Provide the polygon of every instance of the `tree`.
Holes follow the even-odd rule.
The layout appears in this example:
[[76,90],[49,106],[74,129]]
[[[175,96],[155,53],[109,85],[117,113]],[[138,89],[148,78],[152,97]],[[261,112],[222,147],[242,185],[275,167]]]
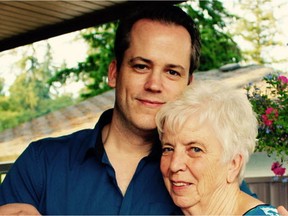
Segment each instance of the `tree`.
[[271,48],[277,45],[282,45],[282,43],[276,40],[275,36],[279,31],[276,25],[276,20],[272,10],[273,6],[272,4],[272,0],[241,0],[241,17],[238,21],[238,24],[235,30],[235,34],[241,37],[245,42],[249,48],[243,49],[243,55],[247,61],[251,61],[258,64],[270,64],[278,61],[273,58],[273,56],[269,56],[269,52],[265,51],[265,50],[269,49],[271,52]]
[[9,98],[6,96],[5,95],[4,90],[3,92],[5,82],[4,78],[0,77],[0,114],[1,112],[0,119],[0,131],[6,128],[13,126],[18,123],[17,118],[18,113],[14,111],[10,111],[9,108],[10,110]]
[[13,84],[9,89],[10,93],[10,99],[13,110],[24,110],[39,111],[39,104],[44,100],[50,99],[49,92],[49,85],[46,83],[48,78],[52,76],[51,71],[48,66],[51,62],[50,48],[51,48],[47,42],[47,51],[44,58],[45,63],[41,64],[36,57],[35,49],[34,49],[33,45],[29,45],[32,51],[31,55],[24,54],[24,56],[18,63],[20,67],[23,72],[18,76]]
[[4,86],[5,82],[4,78],[0,77],[0,97],[4,95],[4,91],[2,90],[4,90]]
[[238,62],[242,59],[241,51],[237,44],[233,39],[233,37],[226,29],[226,22],[231,19],[235,17],[235,16],[227,12],[223,5],[220,1],[209,0],[201,1],[203,0],[193,1],[194,2],[189,1],[185,3],[183,3],[181,7],[192,17],[198,26],[201,37],[201,42],[202,46],[201,53],[199,69],[200,71],[204,71],[215,68],[218,68],[224,64]]
[[106,91],[110,88],[107,83],[107,72],[108,66],[114,56],[113,51],[113,47],[115,31],[117,24],[116,22],[110,22],[96,27],[83,30],[81,34],[83,38],[89,45],[88,55],[85,62],[80,62],[77,67],[71,68],[65,68],[57,72],[56,75],[49,80],[50,85],[57,82],[65,83],[67,79],[73,77],[76,81],[80,79],[85,83],[86,87],[82,92],[81,95],[84,99],[101,93]]
[[50,45],[46,42],[46,51],[42,62],[35,56],[38,56],[33,45],[28,45],[26,51],[23,55],[23,57],[18,63],[20,70],[21,68],[22,73],[16,77],[14,82],[9,89],[9,96],[1,95],[1,91],[5,82],[0,79],[0,109],[1,113],[0,118],[0,131],[4,129],[13,127],[21,123],[63,107],[73,104],[74,102],[71,95],[57,95],[52,98],[51,95],[50,86],[47,82],[51,77],[53,72],[55,69],[53,65]]
[[[224,31],[225,27],[224,19],[232,16],[225,10],[221,2],[212,0],[203,1],[199,0],[197,1],[189,1],[180,5],[185,10],[191,15],[199,27],[202,39],[202,51],[199,70],[206,70],[219,67],[224,64],[239,61],[241,57],[240,51],[237,45],[233,40],[231,35]],[[86,88],[81,95],[84,99],[93,96],[110,89],[107,83],[107,74],[108,66],[113,57],[113,45],[117,23],[118,22],[113,22],[87,29],[82,32],[82,36],[87,43],[89,44],[90,48],[85,62],[80,62],[76,68],[65,68],[57,72],[53,78],[48,81],[51,85],[55,82],[65,83],[67,79],[73,77],[76,81],[80,79],[85,82]],[[193,7],[195,3],[197,7]]]

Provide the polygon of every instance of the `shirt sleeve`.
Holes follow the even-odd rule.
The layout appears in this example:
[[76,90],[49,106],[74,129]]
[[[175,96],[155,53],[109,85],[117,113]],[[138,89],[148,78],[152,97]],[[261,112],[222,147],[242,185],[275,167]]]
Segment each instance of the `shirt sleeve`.
[[37,208],[39,204],[41,188],[43,187],[42,181],[43,177],[43,173],[41,171],[40,166],[39,155],[37,152],[37,146],[32,143],[25,150],[15,162],[10,169],[5,178],[3,182],[0,186],[0,205],[11,203],[26,203],[31,204]]

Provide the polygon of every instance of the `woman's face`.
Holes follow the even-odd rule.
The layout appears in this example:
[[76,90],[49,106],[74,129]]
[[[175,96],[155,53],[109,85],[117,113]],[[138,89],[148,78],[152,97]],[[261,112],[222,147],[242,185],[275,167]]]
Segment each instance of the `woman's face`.
[[161,169],[164,179],[165,184],[175,204],[183,209],[189,208],[201,203],[207,206],[209,201],[217,192],[221,193],[221,189],[227,184],[228,164],[223,164],[222,155],[223,149],[221,144],[218,140],[214,131],[210,123],[207,121],[200,125],[195,117],[189,117],[186,121],[181,130],[174,132],[168,130],[165,122],[162,140],[162,147],[163,151],[161,161]]

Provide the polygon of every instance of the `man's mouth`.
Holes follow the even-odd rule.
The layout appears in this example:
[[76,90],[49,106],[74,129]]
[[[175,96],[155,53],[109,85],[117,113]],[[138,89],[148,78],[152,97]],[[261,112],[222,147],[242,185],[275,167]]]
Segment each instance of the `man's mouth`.
[[145,105],[152,107],[159,107],[165,104],[165,102],[155,100],[143,99],[137,99],[138,101]]

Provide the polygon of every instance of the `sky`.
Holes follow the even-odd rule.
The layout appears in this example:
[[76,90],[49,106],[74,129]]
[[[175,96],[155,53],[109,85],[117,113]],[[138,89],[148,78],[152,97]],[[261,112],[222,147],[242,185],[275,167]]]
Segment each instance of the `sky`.
[[[79,33],[78,31],[48,39],[52,49],[54,63],[57,65],[61,65],[65,60],[69,67],[76,66],[78,62],[84,61],[87,54],[87,44],[82,40],[76,40],[75,38]],[[288,12],[288,4],[287,0],[278,0],[276,1],[271,1],[275,4],[274,9],[274,16],[278,19],[278,23],[279,31],[282,31],[282,34],[276,34],[274,38],[281,40],[285,45],[268,51],[276,57],[282,58],[284,57],[288,59]],[[9,87],[14,81],[15,78],[21,71],[18,69],[17,62],[22,58],[25,47],[20,47],[15,49],[2,52],[0,52],[0,77],[4,77],[5,81],[5,90],[7,91]],[[241,14],[239,0],[222,0],[226,8],[230,11],[236,14]],[[41,57],[43,57],[45,50],[45,42],[42,41],[34,43],[34,45],[38,54],[37,56],[41,61]],[[63,90],[65,92],[69,92],[72,88],[74,92],[83,87],[82,83],[78,82],[79,83],[73,83]],[[287,72],[288,68],[288,61],[280,65],[276,67]],[[241,41],[237,41],[235,37],[236,42],[238,42],[240,47],[245,47],[245,43]],[[277,7],[277,5],[281,5],[281,7]]]

